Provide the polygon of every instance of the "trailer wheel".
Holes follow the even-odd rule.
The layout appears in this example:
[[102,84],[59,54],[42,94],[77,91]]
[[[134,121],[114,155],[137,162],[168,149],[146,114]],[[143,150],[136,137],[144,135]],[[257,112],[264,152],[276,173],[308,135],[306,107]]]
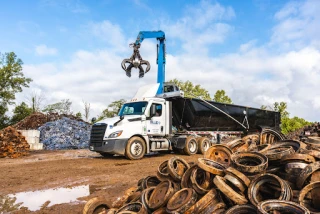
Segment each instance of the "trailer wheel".
[[201,154],[205,154],[205,153],[210,147],[210,142],[208,138],[206,137],[199,137],[197,143],[198,141],[198,153]]
[[108,203],[104,197],[95,197],[91,199],[85,204],[83,211],[83,214],[97,214],[102,212],[105,211],[109,210],[111,208],[108,205]]
[[198,145],[196,139],[194,137],[190,136],[186,138],[185,142],[185,146],[183,150],[184,154],[188,155],[192,155],[197,153],[198,149]]
[[127,158],[131,160],[135,160],[142,159],[145,154],[146,150],[146,146],[144,140],[139,137],[133,137],[129,139],[126,146],[126,150],[125,154]]

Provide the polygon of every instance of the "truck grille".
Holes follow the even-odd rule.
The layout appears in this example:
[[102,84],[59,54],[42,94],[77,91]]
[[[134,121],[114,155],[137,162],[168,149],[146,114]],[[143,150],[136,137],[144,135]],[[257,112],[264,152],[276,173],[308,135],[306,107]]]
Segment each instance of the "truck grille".
[[90,145],[97,147],[102,146],[102,144],[104,136],[107,126],[107,124],[97,124],[92,126],[90,138]]

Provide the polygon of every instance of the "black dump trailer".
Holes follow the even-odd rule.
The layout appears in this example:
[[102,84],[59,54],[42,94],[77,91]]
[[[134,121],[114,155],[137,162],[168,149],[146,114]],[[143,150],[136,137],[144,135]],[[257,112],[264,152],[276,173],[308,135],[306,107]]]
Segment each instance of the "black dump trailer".
[[278,112],[249,107],[204,100],[187,98],[172,98],[167,100],[172,101],[172,125],[180,130],[197,131],[236,131],[253,132],[260,131],[261,128],[268,127],[279,131],[280,125],[280,113]]

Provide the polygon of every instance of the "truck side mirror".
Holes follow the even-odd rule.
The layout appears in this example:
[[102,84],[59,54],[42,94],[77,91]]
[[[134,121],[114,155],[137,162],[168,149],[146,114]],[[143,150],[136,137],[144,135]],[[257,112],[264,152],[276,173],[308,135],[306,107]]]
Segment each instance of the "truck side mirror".
[[150,112],[150,117],[153,117],[156,113],[156,106],[155,105],[151,105]]

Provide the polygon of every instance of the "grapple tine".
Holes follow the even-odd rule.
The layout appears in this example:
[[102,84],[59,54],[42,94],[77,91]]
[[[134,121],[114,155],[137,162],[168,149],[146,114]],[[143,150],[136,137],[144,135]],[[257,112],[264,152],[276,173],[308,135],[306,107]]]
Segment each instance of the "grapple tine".
[[147,73],[150,69],[150,63],[149,62],[145,60],[141,60],[140,64],[142,65],[146,65],[146,69],[144,73]]

